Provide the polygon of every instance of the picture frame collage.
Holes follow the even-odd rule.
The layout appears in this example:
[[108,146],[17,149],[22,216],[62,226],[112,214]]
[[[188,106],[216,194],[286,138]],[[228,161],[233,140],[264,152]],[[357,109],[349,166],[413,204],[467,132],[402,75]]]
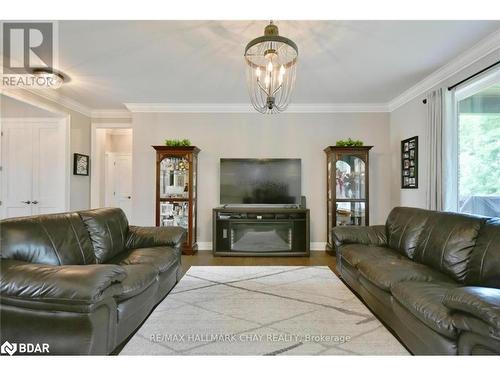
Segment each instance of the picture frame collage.
[[415,136],[401,141],[401,189],[414,189],[418,188],[418,136]]

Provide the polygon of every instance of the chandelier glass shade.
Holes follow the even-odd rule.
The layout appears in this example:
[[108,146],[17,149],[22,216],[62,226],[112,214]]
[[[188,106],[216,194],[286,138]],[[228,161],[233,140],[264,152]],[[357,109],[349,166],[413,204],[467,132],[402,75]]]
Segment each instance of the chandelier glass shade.
[[244,56],[247,68],[247,84],[252,104],[257,111],[263,113],[275,113],[284,111],[287,107],[290,101],[295,81],[298,55],[298,49],[296,44],[291,40],[279,35],[278,27],[271,22],[265,29],[264,35],[249,42],[246,47]]

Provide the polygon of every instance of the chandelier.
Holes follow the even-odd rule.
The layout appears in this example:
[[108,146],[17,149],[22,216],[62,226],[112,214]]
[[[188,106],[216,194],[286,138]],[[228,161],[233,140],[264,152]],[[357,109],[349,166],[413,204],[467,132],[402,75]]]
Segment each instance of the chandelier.
[[264,36],[259,37],[254,39],[247,44],[244,55],[247,66],[247,83],[251,101],[255,109],[261,113],[275,113],[284,111],[287,107],[290,101],[295,81],[298,52],[297,45],[291,40],[279,35],[278,27],[271,21],[269,25],[265,27]]

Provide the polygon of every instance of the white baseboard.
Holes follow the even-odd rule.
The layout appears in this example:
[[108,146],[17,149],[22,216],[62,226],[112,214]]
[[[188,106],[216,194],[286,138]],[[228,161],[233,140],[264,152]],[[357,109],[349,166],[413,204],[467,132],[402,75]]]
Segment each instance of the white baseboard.
[[[313,251],[323,251],[325,250],[326,242],[311,242],[310,245],[310,250]],[[198,242],[198,250],[201,251],[211,251],[212,249],[212,242]]]
[[197,242],[198,246],[198,250],[201,251],[211,251],[212,249],[212,242]]
[[311,242],[310,245],[310,250],[313,251],[324,251],[326,246],[326,242]]

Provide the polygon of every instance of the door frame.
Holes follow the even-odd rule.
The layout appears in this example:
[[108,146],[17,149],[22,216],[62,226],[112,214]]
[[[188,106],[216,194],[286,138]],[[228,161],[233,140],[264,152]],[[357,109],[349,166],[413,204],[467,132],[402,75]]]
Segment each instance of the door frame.
[[[71,166],[71,116],[68,111],[65,111],[45,101],[35,93],[33,93],[27,90],[11,89],[3,89],[0,93],[0,102],[1,100],[1,95],[3,95],[54,114],[59,115],[53,119],[59,120],[64,127],[65,135],[65,155],[66,155],[64,163],[66,167],[65,186],[65,211],[70,211],[71,183],[71,177],[72,173]],[[9,118],[0,118],[0,133],[2,130],[2,122]],[[1,154],[1,141],[0,144],[0,166],[2,165]]]
[[[10,117],[0,118],[0,131],[3,137],[3,124],[30,123],[38,124],[42,123],[51,124],[55,124],[60,127],[62,127],[65,141],[63,145],[63,153],[65,156],[63,163],[64,183],[64,207],[62,207],[63,211],[70,211],[70,180],[71,174],[70,151],[70,115],[65,114],[63,117]],[[3,166],[1,147],[3,142],[0,142],[0,166]],[[0,209],[3,218],[3,205]],[[0,168],[0,175],[3,170],[3,168]],[[35,104],[27,103],[31,105]]]
[[[128,122],[121,123],[117,122],[112,123],[98,122],[91,122],[91,146],[90,157],[93,163],[90,173],[91,175],[90,198],[90,202],[91,208],[100,208],[101,183],[100,179],[101,173],[101,163],[94,162],[98,159],[98,152],[99,152],[97,140],[97,129],[130,129],[132,132],[132,143],[133,141],[133,130],[132,123]],[[132,211],[130,215],[134,215]],[[133,153],[131,149],[131,156]],[[129,221],[132,219],[128,217]]]

